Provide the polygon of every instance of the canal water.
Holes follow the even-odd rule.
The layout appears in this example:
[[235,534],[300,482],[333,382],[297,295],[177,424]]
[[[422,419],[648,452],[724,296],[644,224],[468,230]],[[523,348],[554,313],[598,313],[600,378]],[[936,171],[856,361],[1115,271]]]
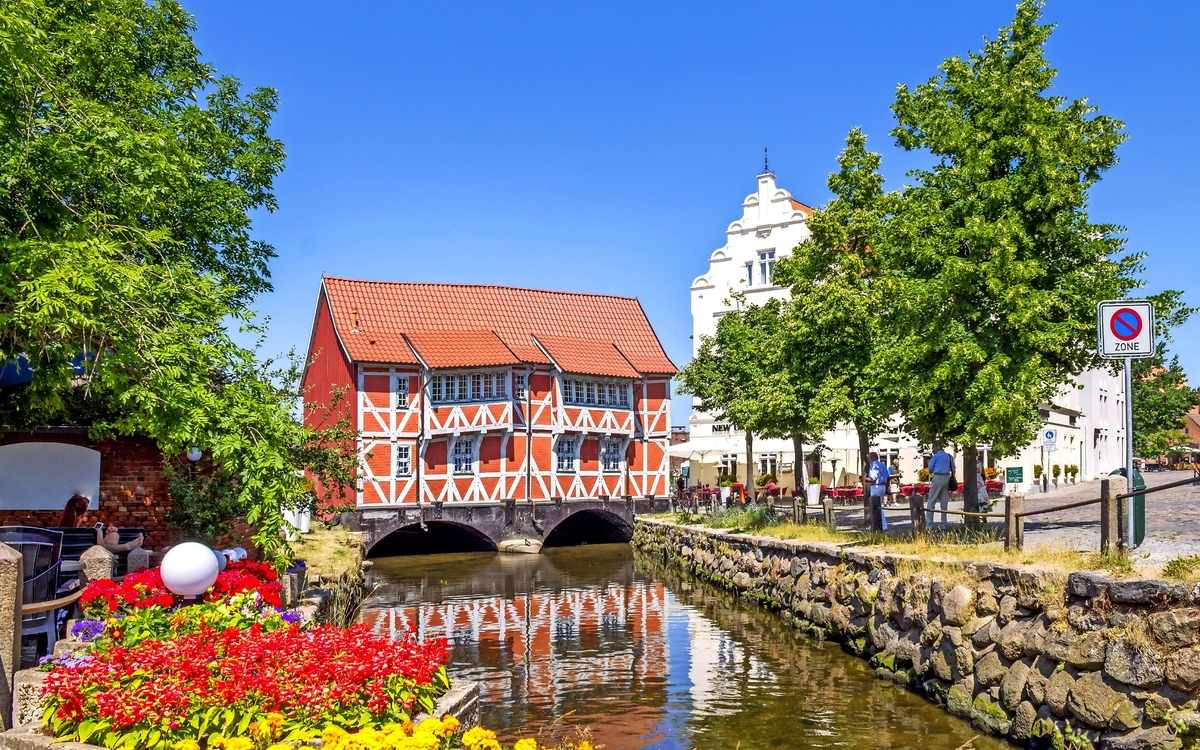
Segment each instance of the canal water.
[[842,652],[836,644],[821,643],[795,632],[776,617],[691,578],[682,577],[624,545],[597,545],[546,550],[537,556],[472,553],[376,559],[369,578],[380,586],[366,604],[362,618],[379,635],[392,635],[413,627],[422,637],[447,637],[453,645],[451,675],[481,682],[483,720],[506,744],[528,735],[552,738],[587,727],[594,741],[612,750],[634,749],[754,750],[760,748],[897,748],[998,750],[1006,745],[978,734],[971,726],[909,692],[874,678],[867,663]]

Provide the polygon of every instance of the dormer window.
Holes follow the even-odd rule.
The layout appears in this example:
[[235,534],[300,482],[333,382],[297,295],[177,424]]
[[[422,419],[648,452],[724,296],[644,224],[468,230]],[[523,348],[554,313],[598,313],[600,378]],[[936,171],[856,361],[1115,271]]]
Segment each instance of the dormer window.
[[433,403],[440,403],[463,401],[480,401],[501,400],[507,398],[507,372],[483,372],[454,375],[440,375],[432,377],[430,383],[430,398]]

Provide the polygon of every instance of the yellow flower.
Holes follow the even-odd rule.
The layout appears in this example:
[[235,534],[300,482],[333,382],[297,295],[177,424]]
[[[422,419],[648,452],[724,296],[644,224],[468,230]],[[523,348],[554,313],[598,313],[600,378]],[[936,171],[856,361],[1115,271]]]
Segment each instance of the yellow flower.
[[440,719],[447,734],[454,734],[460,729],[460,723],[455,716],[447,714]]
[[528,738],[523,738],[515,743],[512,750],[538,750],[536,739]]
[[593,746],[589,741],[585,740],[577,746],[576,750],[593,750]]
[[226,740],[223,744],[224,750],[254,750],[254,744],[253,740],[247,737],[234,737]]
[[193,739],[183,739],[178,741],[172,746],[174,750],[200,750],[199,743]]
[[226,738],[221,735],[213,734],[208,736],[207,741],[207,747],[211,750],[220,750],[223,746]]
[[476,726],[468,730],[463,736],[462,741],[463,745],[466,750],[499,750],[499,745],[497,741],[495,732]]

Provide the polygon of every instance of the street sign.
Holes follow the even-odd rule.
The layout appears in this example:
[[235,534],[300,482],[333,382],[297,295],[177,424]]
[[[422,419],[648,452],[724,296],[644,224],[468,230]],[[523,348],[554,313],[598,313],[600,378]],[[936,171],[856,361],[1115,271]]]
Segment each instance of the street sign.
[[1104,301],[1097,305],[1097,319],[1100,356],[1104,358],[1149,358],[1155,355],[1155,323],[1153,302],[1144,300],[1128,301]]
[[685,479],[689,477],[690,471],[690,466],[682,466],[680,470],[682,475]]
[[1042,431],[1043,443],[1043,447],[1046,452],[1054,452],[1056,449],[1057,430],[1051,428],[1047,428]]
[[1019,484],[1023,482],[1023,467],[1018,466],[1016,467],[1008,467],[1005,469],[1006,477],[1006,483],[1013,484]]

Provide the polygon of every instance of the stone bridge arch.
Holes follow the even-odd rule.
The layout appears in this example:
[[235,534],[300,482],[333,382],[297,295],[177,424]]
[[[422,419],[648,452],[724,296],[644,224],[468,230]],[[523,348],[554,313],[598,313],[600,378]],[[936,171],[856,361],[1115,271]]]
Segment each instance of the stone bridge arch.
[[575,544],[629,541],[632,535],[635,505],[633,498],[546,502],[533,505],[517,502],[390,507],[360,509],[342,514],[342,521],[352,529],[363,532],[369,556],[505,549],[511,547],[571,546]]

